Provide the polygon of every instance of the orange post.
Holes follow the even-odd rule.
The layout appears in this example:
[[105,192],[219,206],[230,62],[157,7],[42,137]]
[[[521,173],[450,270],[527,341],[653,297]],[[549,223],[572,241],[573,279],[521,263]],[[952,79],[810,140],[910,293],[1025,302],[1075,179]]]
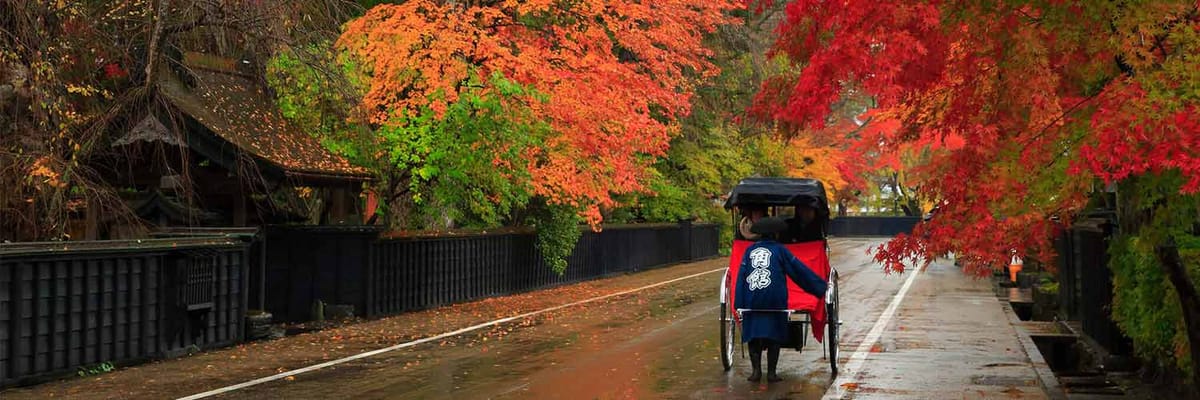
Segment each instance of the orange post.
[[1009,270],[1010,280],[1015,283],[1017,280],[1017,275],[1023,268],[1023,262],[1020,257],[1016,256],[1015,250],[1010,263]]

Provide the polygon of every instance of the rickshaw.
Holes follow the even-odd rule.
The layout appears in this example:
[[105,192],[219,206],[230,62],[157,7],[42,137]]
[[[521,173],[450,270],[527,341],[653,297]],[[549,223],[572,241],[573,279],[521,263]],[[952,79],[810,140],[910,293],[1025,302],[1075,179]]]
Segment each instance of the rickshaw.
[[[810,330],[816,340],[823,343],[833,376],[837,374],[839,333],[840,327],[838,273],[830,264],[827,237],[830,216],[828,202],[822,182],[814,179],[792,178],[748,178],[741,181],[731,192],[724,206],[732,215],[735,234],[728,267],[720,284],[720,296],[721,361],[726,372],[733,367],[735,344],[742,342],[739,335],[741,312],[783,312],[788,314],[789,342],[780,344],[782,348],[791,348],[799,352],[805,347]],[[783,310],[733,310],[736,284],[733,280],[737,278],[744,252],[754,242],[743,237],[737,226],[741,217],[753,212],[786,218],[790,229],[779,236],[780,242],[815,273],[829,284],[823,300],[804,291],[794,282],[788,279],[788,308]],[[805,223],[802,214],[811,220]]]

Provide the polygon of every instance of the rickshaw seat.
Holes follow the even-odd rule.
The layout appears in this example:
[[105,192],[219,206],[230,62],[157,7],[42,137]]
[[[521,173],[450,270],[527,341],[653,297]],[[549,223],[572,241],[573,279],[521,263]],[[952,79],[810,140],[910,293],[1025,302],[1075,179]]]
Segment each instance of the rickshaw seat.
[[[788,292],[788,309],[810,313],[813,323],[812,335],[819,341],[823,340],[825,316],[824,300],[805,291],[789,278],[787,282]],[[831,269],[824,239],[806,242],[782,244],[786,248],[817,275],[828,283]],[[737,279],[742,259],[747,248],[755,242],[735,239],[732,245],[729,269],[730,280],[727,284],[731,300],[736,294],[736,282],[732,281]],[[732,308],[734,303],[727,305]]]

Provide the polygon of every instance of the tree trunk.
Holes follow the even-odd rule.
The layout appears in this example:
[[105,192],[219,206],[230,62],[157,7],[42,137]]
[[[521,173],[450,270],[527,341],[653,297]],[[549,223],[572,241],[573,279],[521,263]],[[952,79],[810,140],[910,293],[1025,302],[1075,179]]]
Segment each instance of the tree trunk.
[[1182,261],[1177,247],[1173,238],[1169,238],[1166,244],[1158,247],[1156,254],[1161,266],[1175,289],[1180,302],[1189,344],[1191,359],[1192,381],[1194,386],[1200,388],[1200,296],[1186,271],[1186,267]]
[[154,83],[159,55],[159,46],[162,38],[169,7],[169,0],[159,0],[155,8],[155,19],[154,26],[148,46],[147,59],[145,70],[145,86],[149,87]]
[[101,207],[100,202],[93,198],[89,198],[86,205],[85,218],[85,233],[83,239],[86,240],[99,240],[99,223],[101,211],[100,208]]

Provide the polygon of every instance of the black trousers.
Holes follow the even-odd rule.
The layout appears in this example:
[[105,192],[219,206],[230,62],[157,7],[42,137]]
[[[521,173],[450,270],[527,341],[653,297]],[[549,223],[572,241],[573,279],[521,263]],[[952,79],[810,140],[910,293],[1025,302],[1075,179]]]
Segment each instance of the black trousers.
[[780,343],[767,339],[752,339],[749,343],[752,367],[755,372],[761,372],[761,354],[764,349],[768,354],[768,373],[774,376],[781,348]]

